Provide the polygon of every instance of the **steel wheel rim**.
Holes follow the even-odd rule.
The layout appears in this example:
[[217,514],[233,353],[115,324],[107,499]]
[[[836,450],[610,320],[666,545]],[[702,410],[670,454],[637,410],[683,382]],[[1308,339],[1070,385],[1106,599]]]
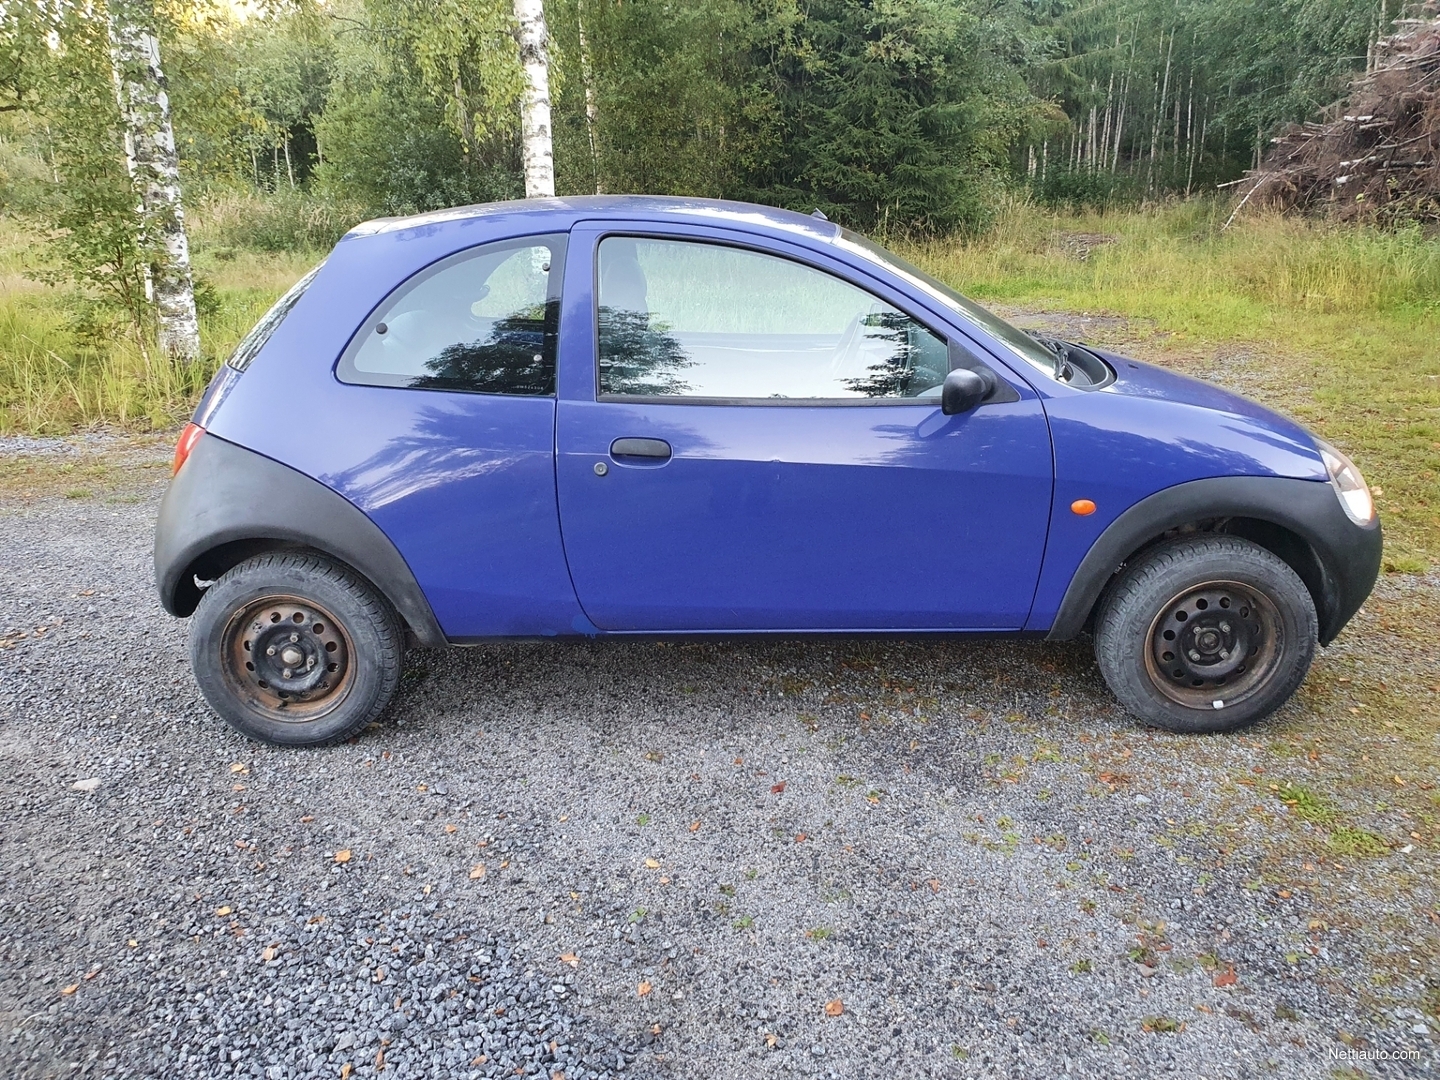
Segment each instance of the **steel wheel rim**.
[[326,608],[310,600],[288,594],[272,594],[249,602],[230,616],[222,640],[223,674],[229,692],[268,719],[284,723],[302,723],[315,720],[339,708],[355,682],[354,647],[347,629]]
[[1260,591],[1235,581],[1214,581],[1186,588],[1161,607],[1145,638],[1145,665],[1152,685],[1168,699],[1188,708],[1211,710],[1234,706],[1257,692],[1273,673],[1284,648],[1283,624],[1275,604]]

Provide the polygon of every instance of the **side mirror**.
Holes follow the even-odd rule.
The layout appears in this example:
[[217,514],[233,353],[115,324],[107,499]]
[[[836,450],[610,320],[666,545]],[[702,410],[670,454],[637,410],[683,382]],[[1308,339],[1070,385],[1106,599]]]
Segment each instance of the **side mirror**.
[[944,415],[955,415],[967,412],[977,407],[994,389],[994,377],[987,371],[977,371],[961,367],[950,371],[944,381],[941,394],[941,408]]

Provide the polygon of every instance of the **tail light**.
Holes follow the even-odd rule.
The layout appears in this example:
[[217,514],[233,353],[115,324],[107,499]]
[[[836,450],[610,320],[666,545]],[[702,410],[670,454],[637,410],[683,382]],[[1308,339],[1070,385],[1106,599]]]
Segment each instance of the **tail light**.
[[172,476],[178,474],[198,440],[205,432],[204,428],[190,421],[183,428],[176,446],[172,467]]

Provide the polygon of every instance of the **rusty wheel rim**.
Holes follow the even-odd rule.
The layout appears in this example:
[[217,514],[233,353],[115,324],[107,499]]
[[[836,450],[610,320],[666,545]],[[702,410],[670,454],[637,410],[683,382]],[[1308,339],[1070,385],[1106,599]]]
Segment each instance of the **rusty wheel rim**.
[[329,611],[312,601],[285,593],[258,598],[233,614],[226,627],[222,643],[224,677],[230,692],[269,719],[290,724],[312,721],[335,710],[347,696],[354,682],[353,645],[347,630]]
[[1219,709],[1237,704],[1255,693],[1270,677],[1283,650],[1283,626],[1275,605],[1259,591],[1234,581],[1217,581],[1191,587],[1165,603],[1149,628],[1145,654],[1146,668],[1152,684],[1169,699],[1190,709]]

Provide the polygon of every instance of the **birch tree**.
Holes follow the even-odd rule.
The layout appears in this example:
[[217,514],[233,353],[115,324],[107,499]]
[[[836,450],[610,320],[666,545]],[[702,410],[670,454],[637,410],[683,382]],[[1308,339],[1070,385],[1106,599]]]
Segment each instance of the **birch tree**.
[[109,0],[109,28],[116,93],[120,108],[127,166],[138,193],[142,243],[152,254],[147,286],[156,309],[159,347],[166,356],[183,363],[193,362],[201,353],[189,251],[181,198],[178,161],[165,78],[162,68],[151,0]]
[[548,37],[543,8],[543,0],[514,0],[514,12],[518,27],[518,38],[524,82],[521,98],[522,156],[526,198],[553,197],[555,193],[548,55]]

